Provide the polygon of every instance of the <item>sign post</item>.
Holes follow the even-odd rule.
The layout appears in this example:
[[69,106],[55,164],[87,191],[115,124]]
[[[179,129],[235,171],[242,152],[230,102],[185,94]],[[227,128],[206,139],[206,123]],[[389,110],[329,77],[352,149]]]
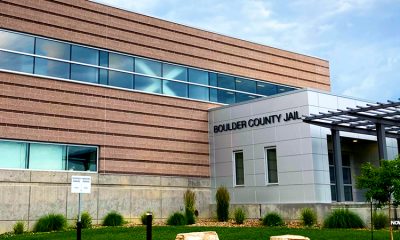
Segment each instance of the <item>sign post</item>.
[[91,177],[89,176],[72,176],[71,181],[71,193],[78,193],[78,211],[77,232],[77,240],[81,240],[81,231],[82,227],[81,216],[81,194],[84,193],[90,193],[91,191]]

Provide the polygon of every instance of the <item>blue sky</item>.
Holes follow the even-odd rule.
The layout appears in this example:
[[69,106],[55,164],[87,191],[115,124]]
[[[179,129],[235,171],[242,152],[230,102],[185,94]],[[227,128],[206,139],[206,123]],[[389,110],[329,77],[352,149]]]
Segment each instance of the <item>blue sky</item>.
[[241,0],[95,0],[98,2],[155,17],[259,43],[270,46],[327,59],[330,63],[330,68],[332,92],[336,94],[351,96],[375,101],[396,100],[400,97],[400,0]]

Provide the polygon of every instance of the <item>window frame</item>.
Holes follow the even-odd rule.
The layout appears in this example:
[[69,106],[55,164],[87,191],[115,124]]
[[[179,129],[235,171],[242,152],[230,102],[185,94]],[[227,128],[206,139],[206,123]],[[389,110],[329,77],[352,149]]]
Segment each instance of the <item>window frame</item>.
[[[279,181],[278,166],[277,148],[276,146],[267,146],[269,147],[264,147],[264,157],[265,175],[265,185],[268,186],[279,185]],[[267,151],[271,149],[275,149],[276,155],[276,168],[277,182],[269,182],[269,173],[268,160],[268,156]]]
[[[245,185],[245,177],[244,160],[244,151],[242,150],[234,150],[232,154],[233,172],[233,186],[236,187],[244,187]],[[238,153],[242,153],[242,157],[243,171],[243,184],[237,184],[237,177],[236,160],[236,154]]]

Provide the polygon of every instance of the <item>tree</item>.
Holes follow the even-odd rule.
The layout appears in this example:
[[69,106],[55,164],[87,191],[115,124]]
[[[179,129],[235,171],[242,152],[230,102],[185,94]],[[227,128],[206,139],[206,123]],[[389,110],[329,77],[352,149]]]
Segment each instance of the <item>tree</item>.
[[[380,206],[389,205],[388,210],[389,222],[391,219],[391,204],[393,199],[400,200],[400,158],[399,156],[393,160],[382,160],[380,166],[376,167],[369,163],[363,164],[360,176],[357,177],[356,186],[359,189],[366,189],[365,196],[368,201],[373,200],[377,202]],[[393,240],[392,226],[389,223],[390,235],[390,239]]]

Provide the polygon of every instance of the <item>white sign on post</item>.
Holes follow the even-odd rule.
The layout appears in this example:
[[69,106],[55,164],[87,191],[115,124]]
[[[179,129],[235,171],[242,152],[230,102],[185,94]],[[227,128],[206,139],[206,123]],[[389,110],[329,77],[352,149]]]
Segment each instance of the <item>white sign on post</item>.
[[91,191],[91,176],[72,176],[71,181],[71,192],[74,193],[90,193]]

